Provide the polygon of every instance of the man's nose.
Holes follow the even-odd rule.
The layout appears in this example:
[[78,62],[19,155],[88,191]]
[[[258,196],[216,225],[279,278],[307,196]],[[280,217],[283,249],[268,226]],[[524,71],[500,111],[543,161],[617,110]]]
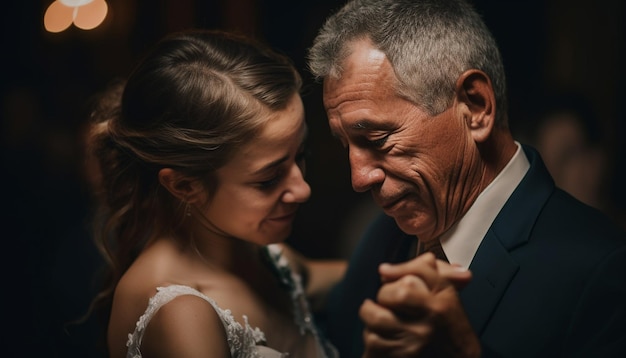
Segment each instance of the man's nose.
[[377,164],[372,155],[371,155],[365,150],[357,148],[350,148],[349,153],[349,158],[351,170],[351,178],[353,189],[357,192],[364,192],[370,189],[375,185],[381,183],[384,179],[384,172]]

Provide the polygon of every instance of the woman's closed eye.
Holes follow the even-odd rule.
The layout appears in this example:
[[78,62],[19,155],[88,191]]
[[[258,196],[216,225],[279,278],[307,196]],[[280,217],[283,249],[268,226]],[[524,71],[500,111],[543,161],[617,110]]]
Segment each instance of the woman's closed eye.
[[[256,182],[256,186],[262,190],[267,191],[272,189],[278,185],[283,179],[288,171],[288,163],[283,163],[280,167],[276,168],[275,173],[267,179]],[[305,174],[305,164],[306,160],[309,155],[308,151],[303,145],[298,153],[296,153],[294,160],[295,160],[295,164],[299,167],[303,175]]]
[[256,183],[258,187],[262,190],[268,190],[272,189],[277,186],[280,182],[283,176],[282,171],[267,180],[260,181]]

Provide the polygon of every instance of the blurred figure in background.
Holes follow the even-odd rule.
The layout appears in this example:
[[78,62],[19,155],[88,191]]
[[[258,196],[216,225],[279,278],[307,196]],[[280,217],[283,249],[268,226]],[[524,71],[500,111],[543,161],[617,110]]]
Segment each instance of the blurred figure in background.
[[626,226],[621,220],[622,216],[611,195],[614,172],[606,135],[590,100],[581,94],[570,92],[564,92],[546,96],[533,125],[526,129],[527,141],[538,149],[541,154],[547,168],[558,186],[583,202],[604,212],[624,227]]

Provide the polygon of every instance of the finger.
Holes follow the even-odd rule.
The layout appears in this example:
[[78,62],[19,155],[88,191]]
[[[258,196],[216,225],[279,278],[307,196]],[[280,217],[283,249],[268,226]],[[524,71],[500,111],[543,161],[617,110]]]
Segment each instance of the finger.
[[442,278],[448,281],[458,289],[465,287],[470,281],[472,276],[470,271],[458,265],[448,263],[440,260],[436,260],[431,253],[425,253],[410,261],[395,265],[386,263],[380,265],[379,270],[382,282],[390,282],[396,280],[405,275],[416,275],[423,279],[431,289],[448,286],[441,282]]
[[459,265],[450,264],[444,261],[437,260],[436,265],[440,276],[449,282],[458,290],[462,289],[464,287],[471,281],[472,277],[472,272]]
[[363,358],[371,358],[410,357],[417,357],[427,342],[427,340],[420,337],[401,337],[400,339],[388,338],[378,335],[377,333],[366,328],[363,333],[364,351]]
[[373,357],[417,357],[421,350],[433,340],[433,331],[432,327],[428,322],[422,321],[416,321],[402,325],[403,329],[390,335],[366,326],[363,332],[363,339],[365,347],[366,356]]
[[379,274],[381,275],[381,279],[383,283],[397,280],[402,277],[408,275],[413,275],[418,276],[425,280],[428,283],[433,283],[432,280],[436,278],[437,265],[435,256],[431,253],[427,252],[414,258],[414,259],[402,263],[396,264],[384,263],[379,266]]
[[407,275],[395,281],[384,284],[381,287],[377,295],[377,303],[390,309],[402,317],[406,316],[412,318],[425,316],[428,311],[427,302],[432,298],[432,292],[424,281],[419,277],[412,275]]
[[377,296],[377,303],[393,311],[393,313],[404,319],[409,319],[422,318],[431,315],[433,310],[437,311],[437,309],[445,311],[446,304],[458,301],[458,291],[457,287],[469,282],[471,278],[471,273],[466,270],[460,271],[444,262],[441,262],[441,275],[437,277],[438,283],[433,287],[429,287],[423,279],[414,275],[407,275],[395,281],[383,284],[379,290]]
[[427,252],[412,259],[401,263],[394,264],[388,263],[384,263],[379,266],[379,272],[384,282],[396,280],[397,279],[408,274],[417,274],[422,271],[436,269],[436,259],[433,253]]
[[387,357],[391,356],[390,350],[397,348],[393,343],[395,342],[384,339],[378,335],[378,334],[367,329],[366,328],[363,332],[364,351],[362,357],[363,358],[372,358]]
[[365,326],[383,336],[393,336],[402,331],[401,325],[397,318],[391,310],[369,299],[366,299],[361,306],[359,310],[359,315]]

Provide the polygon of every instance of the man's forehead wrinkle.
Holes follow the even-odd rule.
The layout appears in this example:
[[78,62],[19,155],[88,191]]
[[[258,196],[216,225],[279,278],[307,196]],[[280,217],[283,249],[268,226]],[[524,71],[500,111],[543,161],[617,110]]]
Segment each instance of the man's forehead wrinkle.
[[[375,86],[367,86],[367,88],[363,88],[363,86],[351,85],[346,85],[344,90],[332,97],[328,97],[326,104],[328,105],[327,109],[336,109],[343,106],[348,104],[361,102],[368,101],[368,100],[364,98],[368,98],[368,94],[374,91]],[[353,91],[352,88],[356,88]]]

